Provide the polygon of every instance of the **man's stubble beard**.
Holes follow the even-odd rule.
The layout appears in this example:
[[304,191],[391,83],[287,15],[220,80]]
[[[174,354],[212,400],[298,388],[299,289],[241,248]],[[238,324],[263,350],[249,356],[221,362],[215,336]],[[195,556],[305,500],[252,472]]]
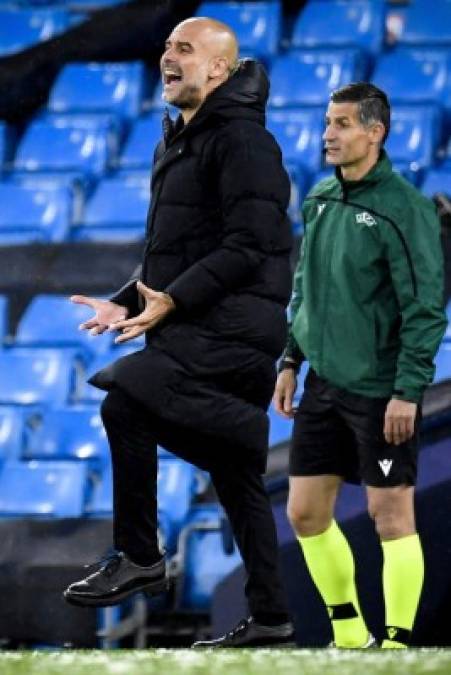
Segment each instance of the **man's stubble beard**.
[[200,90],[197,86],[193,85],[188,85],[184,87],[177,97],[170,102],[171,104],[180,109],[183,110],[197,109],[200,105],[202,101]]

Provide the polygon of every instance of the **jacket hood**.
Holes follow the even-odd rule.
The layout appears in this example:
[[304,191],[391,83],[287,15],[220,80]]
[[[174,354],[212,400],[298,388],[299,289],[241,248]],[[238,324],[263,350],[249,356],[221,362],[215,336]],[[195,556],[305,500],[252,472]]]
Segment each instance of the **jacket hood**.
[[190,122],[184,127],[181,114],[173,123],[167,109],[163,121],[163,128],[165,140],[170,140],[181,131],[194,129],[201,125],[208,119],[215,117],[230,119],[245,119],[254,121],[265,126],[265,109],[269,93],[269,81],[264,67],[258,62],[249,58],[239,60],[237,69],[228,80],[211,92]]
[[224,118],[238,118],[260,119],[264,124],[265,109],[269,93],[269,81],[264,68],[260,63],[252,59],[244,59],[239,61],[238,68],[232,76],[209,95],[199,111],[203,115],[214,113]]

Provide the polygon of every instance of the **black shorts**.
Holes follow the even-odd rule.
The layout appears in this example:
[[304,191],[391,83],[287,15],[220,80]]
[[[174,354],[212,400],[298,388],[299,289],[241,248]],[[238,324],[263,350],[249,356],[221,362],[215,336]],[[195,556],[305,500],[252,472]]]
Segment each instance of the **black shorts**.
[[358,483],[378,487],[391,487],[405,484],[414,485],[416,481],[419,438],[419,421],[422,413],[419,406],[413,438],[397,446],[386,442],[383,434],[385,410],[389,399],[361,396],[333,386],[310,369],[305,382],[304,393],[294,420],[293,436],[290,451],[289,472],[291,476],[314,476],[328,474],[342,476],[347,482]]

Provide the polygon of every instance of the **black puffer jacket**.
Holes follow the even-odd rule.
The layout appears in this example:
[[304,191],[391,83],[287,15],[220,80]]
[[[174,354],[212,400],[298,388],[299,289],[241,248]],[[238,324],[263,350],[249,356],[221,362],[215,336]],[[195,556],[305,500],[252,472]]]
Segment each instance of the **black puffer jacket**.
[[[246,60],[229,80],[212,93],[189,124],[184,127],[181,118],[173,125],[166,120],[165,138],[156,149],[152,181],[152,203],[149,211],[146,243],[140,277],[148,287],[170,293],[178,307],[168,320],[146,335],[147,348],[117,361],[111,367],[93,377],[92,383],[107,389],[114,383],[145,404],[154,413],[171,422],[229,440],[235,445],[246,448],[264,465],[268,426],[265,411],[271,398],[274,382],[274,363],[284,347],[286,335],[285,307],[290,297],[291,279],[289,260],[291,245],[291,229],[286,213],[289,196],[289,183],[276,142],[264,127],[268,80],[262,67],[254,61]],[[132,280],[112,298],[135,314],[141,310],[135,284]]]

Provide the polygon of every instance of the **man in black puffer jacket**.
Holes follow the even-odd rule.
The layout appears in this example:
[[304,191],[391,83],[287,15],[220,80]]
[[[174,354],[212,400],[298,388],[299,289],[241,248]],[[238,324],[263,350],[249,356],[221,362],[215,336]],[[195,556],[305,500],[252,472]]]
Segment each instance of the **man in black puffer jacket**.
[[201,646],[247,646],[283,643],[292,640],[292,631],[278,574],[276,534],[269,501],[260,476],[265,470],[268,441],[267,409],[275,381],[275,364],[286,339],[285,307],[290,297],[290,269],[291,229],[285,213],[289,198],[289,183],[277,144],[265,128],[265,107],[269,86],[264,69],[254,60],[237,61],[237,40],[228,26],[209,19],[189,19],[175,28],[168,39],[161,63],[165,99],[182,110],[176,123],[165,117],[164,136],[155,153],[152,181],[152,198],[141,270],[108,302],[77,296],[73,300],[90,305],[97,314],[83,326],[98,334],[109,328],[121,332],[115,342],[123,342],[145,332],[146,348],[120,359],[94,376],[90,382],[109,391],[101,408],[112,452],[114,491],[114,543],[118,553],[87,579],[71,585],[64,595],[71,603],[93,606],[113,605],[137,590],[158,593],[165,587],[165,565],[157,544],[156,443],[210,472],[219,498],[229,518],[248,576],[245,590],[252,616],[224,637]]

